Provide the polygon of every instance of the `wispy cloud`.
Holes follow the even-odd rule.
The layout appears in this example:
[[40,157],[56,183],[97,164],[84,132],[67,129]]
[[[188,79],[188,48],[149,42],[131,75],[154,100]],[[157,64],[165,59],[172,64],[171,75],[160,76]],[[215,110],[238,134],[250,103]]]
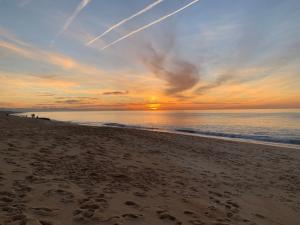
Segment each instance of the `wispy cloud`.
[[52,97],[56,95],[54,93],[46,92],[39,92],[41,93],[36,93],[37,96],[42,97]]
[[[130,93],[141,93],[138,98],[143,98],[147,95],[150,95],[154,90],[159,91],[162,83],[159,79],[145,75],[147,74],[142,75],[135,73],[131,70],[129,71],[125,70],[119,71],[106,71],[106,70],[93,65],[87,64],[58,52],[50,51],[36,47],[17,38],[13,35],[11,35],[6,32],[1,32],[0,49],[0,58],[2,53],[6,57],[10,55],[20,57],[18,60],[27,62],[28,59],[34,63],[39,64],[44,63],[57,71],[54,73],[47,71],[45,73],[41,72],[31,72],[31,69],[22,70],[23,77],[31,76],[39,78],[48,78],[51,80],[64,77],[70,81],[75,81],[81,85],[80,89],[73,87],[67,90],[70,94],[97,95],[101,94],[104,92],[108,92],[132,90]],[[3,84],[0,83],[0,92]],[[123,95],[129,96],[126,92],[124,92]],[[18,76],[15,73],[12,77]],[[0,70],[0,75],[4,73]]]
[[86,66],[84,66],[78,63],[74,60],[66,56],[57,53],[45,51],[31,47],[26,47],[18,45],[8,42],[4,41],[0,41],[0,48],[4,48],[17,54],[23,57],[28,58],[34,60],[41,61],[54,65],[61,67],[61,68],[66,70],[75,69],[79,69],[81,72],[85,70],[83,67],[89,68]]
[[41,49],[35,47],[18,39],[12,35],[8,33],[3,32],[2,33],[0,29],[0,33],[4,38],[8,40],[0,40],[0,49],[6,49],[17,55],[33,60],[47,63],[58,67],[64,70],[69,71],[75,71],[82,74],[97,74],[98,77],[107,74],[100,69],[80,62],[72,58],[62,54],[56,52],[48,51]]
[[31,52],[21,47],[11,43],[5,41],[1,41],[0,39],[0,48],[4,48],[14,52],[25,57],[30,58],[34,57],[34,54]]
[[30,4],[33,0],[23,0],[18,3],[18,7],[23,7]]
[[103,50],[112,46],[125,39],[129,38],[129,37],[138,33],[154,25],[159,23],[176,14],[182,11],[196,3],[200,1],[201,0],[195,0],[178,9],[152,22],[137,29],[129,33],[114,41],[104,46],[102,49]]
[[186,91],[194,87],[199,81],[200,75],[197,67],[193,64],[176,56],[172,57],[163,52],[159,52],[158,50],[154,49],[152,45],[144,46],[144,53],[142,57],[142,61],[145,66],[159,78],[165,81],[167,85],[167,89],[164,91],[168,95],[175,95],[184,91]]
[[85,44],[90,45],[110,32],[124,24],[138,16],[148,11],[157,5],[164,1],[165,0],[156,0],[155,2],[147,6],[143,9],[132,15],[128,17],[113,25],[104,32],[87,43]]
[[69,81],[65,79],[37,77],[29,74],[25,74],[7,73],[1,71],[0,77],[1,91],[4,89],[10,89],[15,91],[18,92],[18,89],[22,89],[23,91],[26,89],[34,90],[36,88],[41,88],[60,89],[78,87],[79,85],[80,84],[74,81]]
[[84,97],[80,96],[82,97],[57,97],[54,103],[63,104],[74,105],[74,104],[83,106],[84,105],[89,104],[93,104],[97,103],[99,99],[94,97]]
[[270,68],[266,67],[259,67],[255,68],[232,68],[231,70],[227,70],[223,72],[221,72],[215,80],[207,84],[204,84],[197,88],[196,91],[197,94],[206,94],[206,92],[212,89],[218,88],[224,85],[241,84],[246,83],[250,81],[255,81],[255,80],[264,78],[270,71]]
[[[229,85],[242,85],[246,83],[254,83],[257,81],[262,80],[268,77],[273,77],[276,73],[283,72],[287,74],[281,76],[284,76],[292,72],[287,70],[289,66],[295,64],[300,59],[300,55],[298,50],[300,46],[300,42],[296,32],[292,29],[286,32],[287,29],[285,24],[277,24],[272,27],[257,30],[257,26],[261,26],[260,24],[252,23],[253,17],[251,17],[251,21],[246,21],[245,26],[226,26],[230,31],[232,27],[237,30],[231,34],[228,33],[230,38],[235,38],[236,40],[234,46],[230,48],[230,52],[225,55],[226,58],[220,58],[215,53],[211,56],[220,61],[220,62],[229,59],[225,67],[217,71],[217,75],[215,79],[206,84],[202,84],[197,88],[196,93],[199,95],[204,95],[211,90],[215,91],[224,88]],[[270,46],[274,46],[272,50],[270,50]],[[215,29],[220,31],[221,29]]]
[[79,4],[78,5],[75,10],[68,19],[67,19],[62,28],[56,36],[56,37],[59,36],[64,33],[75,19],[78,15],[91,1],[92,0],[81,0]]
[[84,103],[80,100],[76,99],[71,99],[67,100],[61,100],[55,101],[55,103],[59,103],[70,104],[80,104]]
[[0,35],[2,40],[7,40],[15,44],[26,47],[30,47],[31,45],[19,39],[13,34],[5,28],[0,25]]
[[129,93],[129,91],[110,91],[106,92],[103,92],[102,95],[125,95]]

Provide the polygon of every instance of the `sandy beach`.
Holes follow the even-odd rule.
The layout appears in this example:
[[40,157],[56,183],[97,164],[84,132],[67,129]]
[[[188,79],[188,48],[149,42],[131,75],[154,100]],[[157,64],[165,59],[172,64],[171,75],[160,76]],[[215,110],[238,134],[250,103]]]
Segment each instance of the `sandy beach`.
[[181,135],[129,129],[81,126],[64,123],[10,116],[0,112],[0,224],[61,225],[97,224],[118,225],[144,224],[153,225],[165,224],[218,225],[232,224],[259,225],[300,225],[300,150],[292,149]]

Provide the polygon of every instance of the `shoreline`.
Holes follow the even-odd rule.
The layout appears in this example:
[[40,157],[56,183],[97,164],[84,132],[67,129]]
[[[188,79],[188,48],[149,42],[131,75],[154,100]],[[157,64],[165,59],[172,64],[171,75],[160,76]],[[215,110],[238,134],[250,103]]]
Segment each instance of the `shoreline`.
[[84,224],[91,225],[97,224],[112,225],[116,224],[135,225],[167,224],[172,225],[214,225],[218,224],[227,225],[298,225],[300,210],[300,152],[295,149],[269,146],[193,136],[130,129],[83,126],[69,123],[8,116],[0,114],[0,155],[0,224],[11,225],[21,224],[32,225],[80,225]]
[[[94,125],[96,126],[90,125],[86,125],[74,122],[74,124],[81,126],[105,127],[107,127],[121,129],[130,129],[148,131],[152,132],[165,133],[173,134],[178,135],[192,136],[195,137],[206,138],[220,140],[242,143],[254,144],[266,146],[270,146],[284,148],[296,149],[300,149],[300,145],[294,144],[290,144],[275,142],[271,142],[248,139],[237,138],[233,138],[216,136],[210,135],[212,136],[202,134],[183,132],[174,130],[174,131],[169,130],[155,129],[150,129],[144,128],[146,129],[141,128],[123,127],[112,126],[106,125],[100,126]],[[61,122],[65,122],[63,121],[58,121]]]
[[[223,140],[236,142],[254,144],[285,148],[298,149],[300,150],[300,145],[298,144],[283,143],[279,142],[271,141],[264,141],[252,139],[242,138],[226,137],[210,135],[207,135],[194,132],[186,132],[175,130],[171,130],[156,128],[139,127],[130,125],[124,124],[106,125],[110,123],[103,122],[102,124],[100,124],[94,125],[90,123],[83,123],[70,121],[66,121],[56,120],[49,118],[52,121],[60,122],[64,123],[68,123],[81,126],[96,127],[108,127],[122,129],[131,129],[156,132],[165,133],[167,133],[181,135],[192,136],[204,138],[210,138],[219,140]],[[23,117],[22,115],[18,115],[16,114],[21,114],[17,112],[15,113],[10,113],[10,115]],[[27,112],[21,112],[24,113],[29,113]]]

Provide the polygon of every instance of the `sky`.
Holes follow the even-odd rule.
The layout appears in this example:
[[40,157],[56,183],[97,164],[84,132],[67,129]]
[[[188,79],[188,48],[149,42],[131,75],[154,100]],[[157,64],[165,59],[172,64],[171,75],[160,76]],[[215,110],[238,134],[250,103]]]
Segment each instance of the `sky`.
[[189,109],[235,109],[258,108],[300,108],[300,0],[294,0],[156,0],[0,0],[0,108],[37,109],[120,110]]

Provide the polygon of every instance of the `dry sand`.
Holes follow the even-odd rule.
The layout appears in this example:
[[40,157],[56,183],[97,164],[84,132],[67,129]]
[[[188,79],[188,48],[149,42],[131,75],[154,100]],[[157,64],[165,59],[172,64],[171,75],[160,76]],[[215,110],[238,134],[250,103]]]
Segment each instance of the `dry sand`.
[[0,113],[0,224],[62,225],[101,224],[121,225],[146,224],[152,225],[167,224],[190,224],[194,225],[207,224],[284,225],[300,225],[300,150],[290,149],[189,136],[127,129],[87,127],[34,119],[18,118]]

